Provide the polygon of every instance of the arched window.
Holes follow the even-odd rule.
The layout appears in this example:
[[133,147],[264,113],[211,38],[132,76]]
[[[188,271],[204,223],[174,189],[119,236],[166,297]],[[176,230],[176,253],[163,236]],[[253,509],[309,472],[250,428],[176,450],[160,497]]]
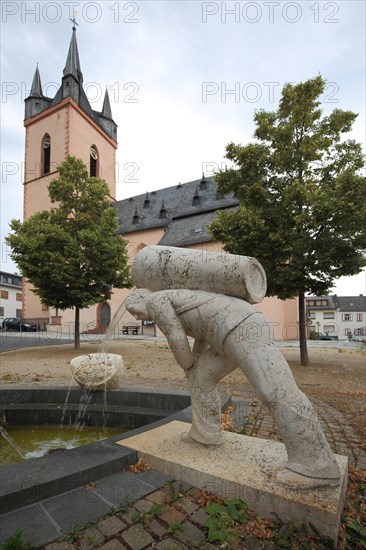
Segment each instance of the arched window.
[[98,177],[99,167],[99,156],[98,151],[95,145],[90,146],[90,177]]
[[42,158],[42,175],[47,175],[50,171],[51,149],[51,140],[50,135],[46,133],[43,138],[42,141],[42,150],[41,154]]

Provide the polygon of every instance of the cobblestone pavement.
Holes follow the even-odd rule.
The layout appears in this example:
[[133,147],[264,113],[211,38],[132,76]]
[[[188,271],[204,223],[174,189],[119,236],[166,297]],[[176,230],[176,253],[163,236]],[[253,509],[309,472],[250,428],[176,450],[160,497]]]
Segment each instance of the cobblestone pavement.
[[[334,408],[315,397],[309,397],[317,413],[328,441],[334,453],[348,456],[350,465],[366,470],[366,457],[365,442],[349,425],[344,416]],[[234,429],[238,429],[247,435],[274,439],[278,441],[281,440],[277,432],[272,418],[269,414],[268,409],[259,401],[254,396],[253,392],[248,389],[246,399],[233,399],[234,409]],[[243,427],[243,418],[247,418]]]
[[102,518],[79,533],[70,531],[63,536],[64,540],[59,540],[42,547],[46,550],[70,550],[76,548],[87,550],[94,548],[105,550],[138,550],[154,548],[161,550],[178,550],[192,548],[213,549],[218,547],[207,541],[207,530],[204,525],[208,516],[199,502],[194,502],[203,494],[198,490],[185,483],[175,481],[165,485],[160,489],[130,505],[123,506],[112,514]]
[[[200,491],[184,483],[173,481],[165,484],[158,490],[140,500],[123,506],[79,532],[75,530],[64,534],[64,539],[41,547],[45,550],[87,550],[97,548],[101,550],[142,550],[155,548],[161,550],[176,550],[197,548],[209,550],[220,547],[221,543],[211,544],[207,539],[207,529],[204,524],[208,518]],[[325,431],[327,438],[335,452],[349,456],[350,464],[366,469],[365,453],[360,446],[362,442],[338,411],[316,398],[311,398]],[[279,440],[274,424],[265,407],[259,402],[251,397],[252,392],[248,391],[247,399],[234,399],[233,424],[234,429],[241,424],[241,431],[249,435]],[[254,535],[240,536],[236,549],[258,550],[263,547],[261,540]],[[247,419],[245,426],[241,423],[244,415]]]

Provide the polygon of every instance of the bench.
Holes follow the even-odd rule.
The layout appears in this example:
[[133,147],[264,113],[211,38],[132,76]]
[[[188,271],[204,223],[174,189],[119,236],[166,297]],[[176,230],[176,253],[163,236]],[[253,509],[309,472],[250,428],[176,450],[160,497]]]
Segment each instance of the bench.
[[138,326],[133,326],[129,325],[131,326],[123,326],[122,329],[122,334],[129,335],[127,334],[138,335],[139,333],[140,327]]

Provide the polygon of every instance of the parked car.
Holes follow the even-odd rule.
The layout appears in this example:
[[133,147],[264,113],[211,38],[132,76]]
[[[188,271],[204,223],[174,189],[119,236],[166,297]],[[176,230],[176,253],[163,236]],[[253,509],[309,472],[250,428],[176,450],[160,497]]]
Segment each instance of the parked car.
[[2,327],[6,330],[27,331],[38,331],[39,329],[39,325],[37,324],[28,322],[19,318],[5,318],[2,323]]

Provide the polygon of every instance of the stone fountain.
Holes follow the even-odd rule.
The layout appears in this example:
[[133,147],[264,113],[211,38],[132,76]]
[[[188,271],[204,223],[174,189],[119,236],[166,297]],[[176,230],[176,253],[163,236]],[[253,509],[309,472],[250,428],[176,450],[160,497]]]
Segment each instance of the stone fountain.
[[[347,458],[333,454],[311,402],[297,386],[286,360],[270,338],[270,327],[263,315],[252,305],[261,301],[266,294],[266,274],[256,259],[228,254],[160,246],[149,246],[139,252],[132,265],[132,277],[137,289],[128,296],[125,306],[135,318],[154,321],[166,337],[172,353],[187,375],[192,399],[192,424],[187,432],[187,424],[175,422],[152,431],[123,441],[124,445],[131,446],[155,469],[226,498],[242,498],[259,514],[272,519],[300,522],[306,519],[316,526],[320,533],[336,541],[344,502],[347,480]],[[237,367],[241,369],[259,398],[271,413],[283,443],[222,432],[220,424],[220,400],[216,383]]]

